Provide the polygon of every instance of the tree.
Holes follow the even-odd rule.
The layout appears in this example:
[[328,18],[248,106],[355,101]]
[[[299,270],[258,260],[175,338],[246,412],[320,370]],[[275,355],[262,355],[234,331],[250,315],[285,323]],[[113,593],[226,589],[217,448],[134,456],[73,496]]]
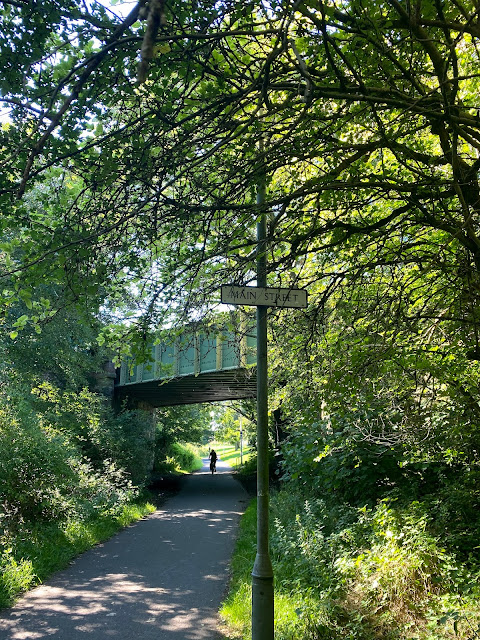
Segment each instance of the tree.
[[215,426],[214,438],[217,440],[239,446],[240,442],[241,432],[245,442],[254,442],[256,437],[255,408],[251,406],[251,401],[248,400],[244,401],[230,401],[225,403],[219,404],[214,407],[214,418]]
[[[21,226],[24,254],[12,266],[6,263],[4,274],[17,274],[23,288],[44,277],[62,280],[74,301],[84,297],[89,287],[111,293],[112,303],[136,297],[135,317],[142,332],[172,315],[198,318],[210,309],[220,282],[248,283],[254,279],[254,223],[259,211],[253,192],[260,175],[268,175],[270,284],[307,286],[311,302],[306,330],[316,331],[327,317],[341,317],[341,305],[352,304],[358,313],[349,317],[351,330],[374,342],[378,356],[407,343],[418,350],[407,358],[413,375],[454,389],[476,413],[476,360],[478,356],[478,148],[479,141],[476,7],[471,3],[429,3],[404,6],[394,0],[365,4],[355,0],[338,6],[311,2],[242,3],[166,5],[155,29],[156,55],[146,58],[139,84],[137,77],[137,52],[152,34],[137,5],[125,19],[104,10],[72,3],[66,12],[50,13],[45,25],[59,36],[34,35],[35,53],[24,47],[20,61],[28,84],[12,83],[5,93],[13,119],[5,130],[3,199],[6,229]],[[28,200],[46,177],[59,179],[60,206],[53,215],[44,215],[41,203],[29,209]],[[37,8],[9,4],[8,36],[25,43],[30,32],[29,11],[39,20]],[[7,295],[19,297],[20,283]]]
[[179,406],[165,407],[156,410],[156,418],[157,422],[156,433],[156,445],[161,451],[165,450],[174,442],[183,442],[200,443],[205,432],[209,431],[211,422],[210,409],[208,405],[181,405]]
[[[15,200],[54,167],[73,177],[80,187],[57,234],[48,223],[46,238],[35,241],[21,267],[27,271],[65,255],[69,274],[93,261],[102,264],[100,281],[126,269],[143,280],[146,312],[153,313],[156,303],[185,295],[192,304],[200,281],[211,283],[199,298],[199,305],[227,275],[239,281],[251,278],[254,208],[250,190],[261,170],[270,176],[272,271],[284,285],[301,278],[301,259],[359,241],[361,250],[373,240],[377,247],[376,265],[416,263],[423,270],[432,266],[431,242],[423,237],[428,228],[437,231],[437,245],[453,247],[452,260],[458,267],[458,291],[471,298],[478,264],[475,214],[477,203],[476,34],[474,5],[435,4],[406,8],[394,1],[364,5],[356,1],[338,7],[320,4],[278,2],[267,5],[224,3],[213,10],[209,5],[184,3],[180,7],[166,7],[147,81],[136,85],[136,57],[145,33],[138,6],[122,21],[98,6],[89,13],[79,4],[47,15],[46,28],[62,27],[55,39],[34,35],[36,47],[20,57],[29,85],[12,84],[6,93],[14,122],[5,134],[5,150],[19,149],[5,159],[4,205],[12,209],[11,225],[17,225],[20,212],[35,230],[40,226]],[[9,37],[25,40],[30,33],[29,15],[40,20],[37,9],[7,3]],[[465,326],[476,320],[464,305],[447,313]],[[327,281],[330,275],[319,268],[313,279]],[[32,64],[41,49],[42,64]]]

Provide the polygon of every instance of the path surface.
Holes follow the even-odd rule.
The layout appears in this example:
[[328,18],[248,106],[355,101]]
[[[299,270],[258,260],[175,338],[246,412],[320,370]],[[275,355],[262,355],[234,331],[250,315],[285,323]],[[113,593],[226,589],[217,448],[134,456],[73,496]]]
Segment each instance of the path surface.
[[127,528],[110,540],[83,554],[67,569],[58,573],[46,584],[31,591],[12,608],[0,613],[0,640],[34,640],[48,638],[57,640],[220,640],[223,636],[219,633],[217,613],[228,583],[228,568],[239,517],[246,506],[248,497],[239,483],[233,478],[227,465],[218,460],[217,474],[211,476],[206,460],[202,470],[186,478],[181,490],[151,516]]

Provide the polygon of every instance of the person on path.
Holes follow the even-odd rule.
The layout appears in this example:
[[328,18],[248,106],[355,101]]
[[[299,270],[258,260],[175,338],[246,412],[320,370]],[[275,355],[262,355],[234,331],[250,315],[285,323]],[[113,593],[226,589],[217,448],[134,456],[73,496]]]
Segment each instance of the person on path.
[[216,452],[213,448],[210,452],[209,456],[210,460],[210,469],[212,473],[213,474],[216,470],[217,453]]

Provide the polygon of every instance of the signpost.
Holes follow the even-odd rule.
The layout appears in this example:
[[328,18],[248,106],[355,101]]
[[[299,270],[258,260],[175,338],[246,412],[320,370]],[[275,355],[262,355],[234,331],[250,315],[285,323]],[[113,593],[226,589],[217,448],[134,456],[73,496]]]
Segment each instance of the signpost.
[[[269,553],[269,513],[268,422],[268,380],[267,357],[267,307],[288,308],[303,308],[307,306],[307,292],[303,289],[267,288],[267,269],[266,254],[267,248],[266,217],[264,212],[260,214],[257,225],[257,287],[226,285],[221,286],[221,303],[236,305],[257,306],[257,553],[252,573],[252,640],[274,640],[274,603],[273,570]],[[265,181],[261,182],[257,195],[257,204],[261,206],[265,201]]]
[[[268,457],[268,374],[267,351],[267,305],[256,305],[257,333],[257,551],[252,574],[252,640],[274,640],[274,600],[273,571],[269,551],[269,480]],[[267,280],[267,229],[265,212],[262,210],[257,223],[257,283],[260,288],[266,288]],[[257,205],[262,206],[265,201],[266,186],[264,178],[258,188]]]
[[242,417],[240,414],[239,418],[240,436],[240,463],[242,467],[243,465],[243,436],[242,421]]
[[256,306],[267,306],[281,308],[305,308],[307,305],[307,291],[300,289],[277,288],[257,287],[230,285],[223,285],[221,288],[221,301],[226,304]]

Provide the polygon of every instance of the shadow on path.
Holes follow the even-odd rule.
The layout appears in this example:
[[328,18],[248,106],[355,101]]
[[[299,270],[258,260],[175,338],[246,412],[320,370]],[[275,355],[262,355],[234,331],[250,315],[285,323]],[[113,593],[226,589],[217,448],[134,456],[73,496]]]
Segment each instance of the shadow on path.
[[217,473],[211,476],[206,459],[202,470],[186,478],[180,491],[151,516],[127,528],[111,539],[80,556],[68,569],[58,573],[47,583],[29,592],[12,608],[0,614],[0,640],[32,640],[50,638],[57,640],[99,639],[126,640],[216,640],[223,637],[218,631],[217,612],[228,583],[228,570],[238,520],[249,498],[242,487],[230,474],[227,466],[219,461]]

